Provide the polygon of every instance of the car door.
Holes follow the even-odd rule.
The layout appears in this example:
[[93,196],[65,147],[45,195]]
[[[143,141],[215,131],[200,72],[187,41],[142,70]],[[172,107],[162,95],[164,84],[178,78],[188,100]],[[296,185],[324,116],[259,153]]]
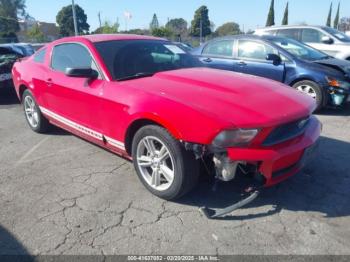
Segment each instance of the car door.
[[203,49],[200,59],[204,64],[206,66],[213,68],[232,71],[233,69],[233,52],[234,40],[219,40],[215,41],[212,41],[207,44]]
[[279,63],[275,63],[266,59],[269,54],[274,54],[279,55],[279,51],[265,43],[261,41],[246,39],[239,39],[237,47],[237,57],[235,61],[234,68],[235,71],[238,72],[254,75],[272,79],[278,81],[283,82],[284,78],[284,73],[285,67],[283,62]]
[[[70,126],[72,128],[84,133],[84,127],[97,131],[100,108],[99,96],[102,96],[103,90],[104,82],[93,57],[86,46],[79,43],[66,43],[57,45],[52,49],[50,70],[47,75],[46,83],[47,85],[45,95],[48,106],[48,110],[53,113],[56,120]],[[99,71],[99,78],[92,80],[79,77],[70,77],[66,76],[65,72],[67,68],[91,68]]]
[[301,41],[321,51],[322,51],[331,56],[337,56],[335,55],[339,52],[338,47],[338,46],[333,43],[335,42],[323,42],[322,38],[327,37],[333,40],[333,37],[317,29],[307,28],[302,30],[301,37]]

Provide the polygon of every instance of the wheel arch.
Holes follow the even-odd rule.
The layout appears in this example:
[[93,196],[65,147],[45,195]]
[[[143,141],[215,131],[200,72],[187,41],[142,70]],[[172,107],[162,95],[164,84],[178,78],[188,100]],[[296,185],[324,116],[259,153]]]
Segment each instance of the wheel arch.
[[306,81],[311,81],[316,83],[317,84],[318,84],[316,80],[311,77],[305,76],[295,79],[289,83],[289,87],[290,85],[291,87],[297,83],[299,82]]
[[146,117],[141,117],[133,120],[129,125],[125,133],[125,139],[124,137],[125,145],[125,149],[128,154],[131,155],[132,142],[135,135],[138,130],[143,127],[147,125],[156,125],[164,128],[176,139],[181,139],[181,133],[170,124],[156,117],[152,117],[148,116]]
[[21,84],[18,89],[18,97],[21,102],[22,102],[22,98],[24,91],[28,89],[28,87],[26,85],[22,84]]

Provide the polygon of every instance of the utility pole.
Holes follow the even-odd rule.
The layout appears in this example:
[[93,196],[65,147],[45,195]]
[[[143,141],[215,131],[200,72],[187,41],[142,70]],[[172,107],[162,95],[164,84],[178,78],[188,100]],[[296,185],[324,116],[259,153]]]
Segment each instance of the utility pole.
[[200,23],[200,44],[202,44],[203,30],[203,25],[202,18],[201,16]]
[[98,14],[99,24],[100,29],[102,27],[101,16],[101,12],[99,10]]
[[72,7],[73,15],[74,25],[75,35],[78,36],[78,31],[77,20],[76,16],[75,5],[74,0],[72,0]]

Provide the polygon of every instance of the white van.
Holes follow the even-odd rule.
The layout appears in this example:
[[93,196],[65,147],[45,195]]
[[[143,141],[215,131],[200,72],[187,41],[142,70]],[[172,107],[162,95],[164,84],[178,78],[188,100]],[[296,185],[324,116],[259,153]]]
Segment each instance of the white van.
[[321,26],[278,26],[274,27],[270,27],[258,29],[253,34],[262,35],[274,35],[287,37],[295,39],[305,43],[331,56],[335,57],[339,59],[350,60],[350,36],[347,35],[335,29],[329,27]]

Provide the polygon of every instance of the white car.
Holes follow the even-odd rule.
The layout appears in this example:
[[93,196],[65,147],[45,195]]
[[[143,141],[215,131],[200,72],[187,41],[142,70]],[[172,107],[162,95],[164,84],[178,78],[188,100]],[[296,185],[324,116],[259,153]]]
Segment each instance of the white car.
[[329,27],[323,26],[278,26],[272,27],[263,28],[255,30],[254,34],[259,35],[271,35],[282,36],[295,39],[305,43],[329,55],[339,59],[350,60],[350,36],[347,35],[335,29]]

